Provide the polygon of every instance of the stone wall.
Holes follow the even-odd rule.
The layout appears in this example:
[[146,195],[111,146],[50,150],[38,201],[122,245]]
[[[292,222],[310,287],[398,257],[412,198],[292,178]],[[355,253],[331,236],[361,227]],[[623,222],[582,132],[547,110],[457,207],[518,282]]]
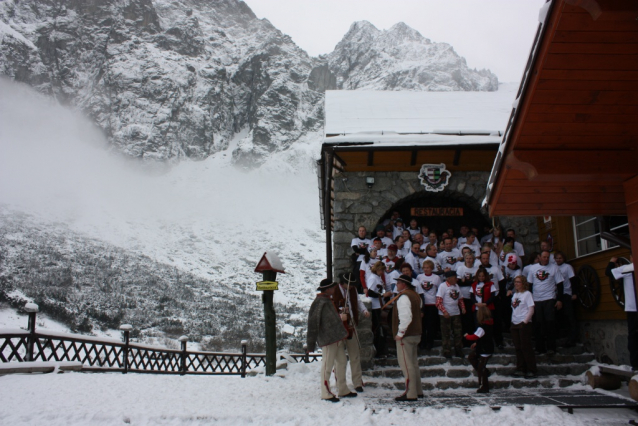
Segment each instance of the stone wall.
[[580,332],[581,340],[587,351],[595,354],[597,360],[601,362],[609,362],[610,358],[613,364],[630,365],[629,358],[629,353],[627,345],[628,341],[627,334],[627,322],[620,320],[591,320],[580,322]]
[[[371,230],[384,215],[396,204],[409,197],[430,196],[439,196],[461,201],[465,203],[487,218],[487,212],[481,208],[489,172],[453,172],[447,187],[439,193],[426,192],[418,179],[418,172],[350,172],[335,175],[335,200],[334,209],[335,221],[333,233],[333,270],[334,276],[351,270],[351,241],[356,235],[358,227],[362,225]],[[539,249],[538,229],[535,217],[499,217],[504,229],[511,228],[516,229],[518,240],[524,245],[526,253]],[[365,181],[366,176],[374,176],[375,182],[372,188],[368,188]]]

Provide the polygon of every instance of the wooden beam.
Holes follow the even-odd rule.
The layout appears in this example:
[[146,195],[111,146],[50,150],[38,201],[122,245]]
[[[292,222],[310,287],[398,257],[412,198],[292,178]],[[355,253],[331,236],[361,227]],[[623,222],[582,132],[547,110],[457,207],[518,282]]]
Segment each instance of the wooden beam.
[[411,154],[411,156],[410,165],[412,166],[416,165],[416,163],[418,152],[417,150],[413,150]]
[[454,166],[458,166],[460,161],[461,154],[461,150],[459,149],[458,148],[455,152],[453,163]]
[[369,166],[373,166],[374,164],[374,151],[370,150],[369,152],[368,150],[368,156],[367,165]]

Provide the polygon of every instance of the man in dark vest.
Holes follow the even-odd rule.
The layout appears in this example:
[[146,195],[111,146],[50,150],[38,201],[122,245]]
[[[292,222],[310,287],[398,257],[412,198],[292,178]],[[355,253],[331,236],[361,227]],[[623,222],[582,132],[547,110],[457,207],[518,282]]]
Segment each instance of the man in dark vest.
[[[321,384],[321,398],[331,402],[338,402],[339,398],[330,391],[330,377],[334,367],[336,372],[340,369],[338,364],[346,364],[345,352],[343,348],[343,340],[347,338],[348,334],[343,322],[347,319],[345,315],[340,315],[333,303],[332,297],[337,289],[337,284],[325,278],[317,289],[320,293],[316,297],[309,310],[307,334],[307,352],[313,352],[318,344],[322,349]],[[349,392],[348,396],[355,396],[358,394]]]
[[[356,330],[360,313],[369,318],[370,314],[358,296],[357,290],[355,286],[356,282],[354,274],[348,273],[339,275],[339,286],[335,291],[333,297],[333,301],[340,314],[348,314],[348,319],[345,324],[348,331],[348,336],[344,343],[343,350],[347,350],[351,371],[352,382],[357,392],[363,392],[363,386],[361,365],[360,358],[360,344]],[[335,370],[337,380],[339,396],[342,397],[352,393],[347,386],[346,381],[346,363],[343,363],[339,369]]]
[[397,348],[397,356],[400,367],[406,379],[406,391],[400,396],[394,399],[398,401],[414,401],[423,396],[423,392],[417,356],[417,350],[421,337],[422,330],[421,323],[421,300],[413,285],[412,277],[402,274],[397,280],[397,288],[398,294],[393,312],[393,333]]

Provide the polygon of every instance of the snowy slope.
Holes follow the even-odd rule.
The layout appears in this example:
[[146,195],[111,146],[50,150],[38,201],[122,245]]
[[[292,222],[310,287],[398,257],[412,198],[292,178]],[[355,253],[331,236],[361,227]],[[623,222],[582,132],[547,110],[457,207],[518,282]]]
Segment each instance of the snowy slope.
[[[273,250],[281,257],[287,274],[279,274],[280,290],[276,292],[275,302],[305,308],[314,297],[314,289],[325,273],[323,234],[320,230],[315,176],[309,170],[310,152],[317,153],[319,137],[312,138],[306,144],[280,154],[282,163],[250,172],[242,172],[230,164],[231,152],[225,151],[200,162],[186,161],[172,167],[144,168],[137,162],[124,159],[103,149],[107,142],[87,120],[25,87],[0,79],[0,118],[0,227],[1,254],[4,261],[0,268],[0,278],[19,280],[23,260],[38,243],[40,254],[54,249],[57,258],[71,259],[68,268],[82,268],[81,257],[99,249],[142,266],[157,262],[198,278],[196,292],[205,291],[203,282],[229,293],[256,295],[253,284],[262,277],[252,271],[264,251]],[[256,297],[250,319],[241,320],[252,324],[263,316]],[[97,276],[84,268],[81,276]],[[294,326],[304,322],[298,318]]]

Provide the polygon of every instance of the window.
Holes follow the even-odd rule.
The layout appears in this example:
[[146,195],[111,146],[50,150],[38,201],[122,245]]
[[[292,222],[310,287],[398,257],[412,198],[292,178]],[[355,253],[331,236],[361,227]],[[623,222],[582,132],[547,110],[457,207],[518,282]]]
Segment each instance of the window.
[[[574,216],[573,219],[576,248],[576,257],[583,256],[600,251],[618,246],[600,237],[600,229],[597,217],[591,216]],[[628,221],[626,216],[611,216],[606,218],[611,232],[621,235],[628,236],[629,232]]]

